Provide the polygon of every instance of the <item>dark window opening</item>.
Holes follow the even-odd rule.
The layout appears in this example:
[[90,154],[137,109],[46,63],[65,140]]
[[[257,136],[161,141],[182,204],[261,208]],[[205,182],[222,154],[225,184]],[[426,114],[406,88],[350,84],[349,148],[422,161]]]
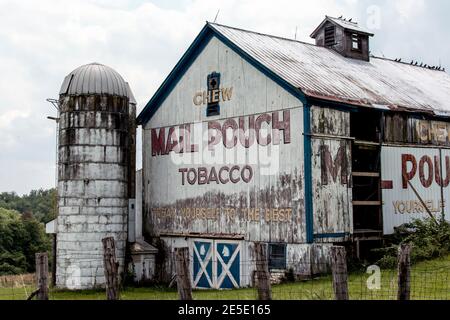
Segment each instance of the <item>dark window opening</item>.
[[282,270],[286,269],[286,245],[284,244],[269,244],[268,247],[269,255],[268,253],[269,267],[270,270],[274,269],[278,269]]
[[353,208],[354,226],[354,230],[356,237],[363,234],[367,236],[372,235],[376,235],[382,233],[383,227],[381,217],[381,211],[380,207],[376,206],[356,206]]
[[350,124],[351,136],[355,138],[356,140],[374,142],[380,142],[381,134],[381,113],[374,111],[361,111],[357,112],[351,113],[351,122]]
[[217,95],[219,91],[220,85],[220,73],[214,72],[207,76],[208,97],[209,95],[206,113],[207,117],[216,116],[220,115],[220,107],[219,102],[217,98]]
[[361,52],[362,50],[362,42],[361,37],[357,34],[352,34],[352,50],[355,51]]
[[382,232],[382,212],[381,208],[382,204],[381,183],[381,151],[382,127],[381,112],[363,109],[350,114],[350,127],[351,135],[355,140],[352,147],[352,180],[353,202],[353,224],[355,236],[360,239],[367,237],[379,237]]
[[380,181],[379,177],[374,175],[375,176],[353,176],[353,188],[355,189],[353,193],[353,200],[358,201],[369,201],[373,202],[378,201],[381,197],[379,185]]
[[214,104],[216,105],[208,105],[207,108],[207,117],[217,116],[220,115],[220,108],[219,104]]
[[335,41],[335,34],[336,30],[335,26],[330,26],[325,28],[325,46],[328,47],[332,47],[336,44]]
[[378,146],[358,145],[356,141],[352,149],[352,156],[353,166],[352,168],[353,172],[368,172],[379,173],[380,169],[380,164],[381,160],[380,155],[380,150]]

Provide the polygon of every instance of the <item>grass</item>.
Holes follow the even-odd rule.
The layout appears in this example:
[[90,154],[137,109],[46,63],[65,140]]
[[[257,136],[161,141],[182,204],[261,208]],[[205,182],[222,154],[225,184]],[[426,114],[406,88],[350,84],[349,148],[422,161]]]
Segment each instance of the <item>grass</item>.
[[[450,255],[445,258],[420,263],[412,267],[411,284],[411,298],[415,300],[450,300]],[[272,287],[273,298],[277,300],[332,300],[333,294],[331,276],[325,276],[320,278],[309,281],[276,285]],[[380,290],[369,290],[366,284],[370,274],[360,273],[350,273],[348,280],[348,285],[351,300],[395,300],[397,293],[397,270],[381,270],[381,277]],[[126,300],[176,300],[178,297],[176,289],[154,288],[126,288],[121,291],[121,299]],[[257,290],[252,288],[217,291],[194,290],[193,295],[195,300],[253,300],[257,298]],[[50,290],[50,300],[105,300],[105,291],[66,291]],[[26,282],[24,286],[6,286],[0,282],[0,300],[21,300],[26,299],[27,295],[36,288]]]

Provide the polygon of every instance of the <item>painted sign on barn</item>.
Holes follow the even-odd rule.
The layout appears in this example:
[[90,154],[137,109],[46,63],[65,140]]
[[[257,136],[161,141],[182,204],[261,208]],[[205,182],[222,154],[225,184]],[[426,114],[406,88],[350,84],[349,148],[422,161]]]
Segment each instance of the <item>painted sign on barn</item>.
[[[152,236],[197,235],[229,235],[243,237],[250,241],[268,241],[298,243],[305,243],[304,179],[303,103],[267,77],[214,37],[192,65],[181,78],[144,128],[144,181],[146,231]],[[221,106],[211,113],[207,110],[216,104]]]
[[[394,233],[394,228],[406,223],[410,222],[414,219],[428,218],[429,216],[426,207],[434,216],[439,218],[443,211],[446,211],[446,218],[450,221],[450,213],[446,209],[450,200],[449,190],[450,178],[450,150],[433,148],[419,148],[387,147],[382,147],[382,173],[383,207],[384,233],[389,234]],[[415,188],[421,199],[415,193],[412,187]]]
[[[151,215],[160,232],[182,232],[186,230],[209,233],[230,233],[243,234],[247,233],[247,224],[275,224],[283,234],[278,237],[274,234],[265,236],[267,240],[271,237],[282,240],[284,236],[292,236],[288,230],[292,230],[292,225],[301,223],[299,213],[292,206],[292,184],[299,182],[299,172],[292,172],[291,165],[298,165],[289,158],[296,146],[300,146],[303,142],[298,125],[301,121],[301,109],[298,108],[232,118],[206,121],[202,123],[186,124],[171,127],[151,128],[151,159],[154,174],[164,172],[166,176],[159,180],[161,186],[170,181],[172,187],[168,190],[163,188],[168,194],[152,201]],[[167,199],[167,203],[161,204],[161,199]],[[300,192],[299,187],[294,187],[294,191]],[[269,189],[275,191],[269,195]]]

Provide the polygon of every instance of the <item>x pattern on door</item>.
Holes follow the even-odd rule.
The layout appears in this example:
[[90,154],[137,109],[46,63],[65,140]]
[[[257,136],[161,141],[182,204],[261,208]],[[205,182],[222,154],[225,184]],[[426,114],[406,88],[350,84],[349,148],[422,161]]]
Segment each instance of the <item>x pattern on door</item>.
[[241,268],[241,246],[240,242],[212,240],[202,240],[200,241],[194,241],[192,246],[193,256],[193,263],[192,267],[193,275],[193,286],[196,288],[213,288],[217,289],[236,288],[240,288]]

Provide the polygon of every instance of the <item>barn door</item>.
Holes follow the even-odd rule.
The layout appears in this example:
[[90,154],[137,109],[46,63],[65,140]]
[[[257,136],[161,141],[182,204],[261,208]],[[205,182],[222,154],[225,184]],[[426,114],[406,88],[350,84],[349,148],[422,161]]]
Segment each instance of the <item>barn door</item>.
[[213,262],[214,245],[213,241],[207,240],[200,241],[194,241],[192,246],[193,250],[193,263],[192,267],[193,275],[192,279],[194,288],[201,288],[205,289],[214,288],[213,268],[214,260]]
[[215,243],[216,247],[217,273],[216,271],[217,278],[216,283],[216,288],[225,289],[240,288],[241,262],[240,264],[241,257],[241,246],[239,242],[230,242],[218,241]]
[[216,240],[194,240],[192,244],[192,279],[194,288],[205,289],[224,289],[239,288],[241,284],[241,243],[236,241]]

